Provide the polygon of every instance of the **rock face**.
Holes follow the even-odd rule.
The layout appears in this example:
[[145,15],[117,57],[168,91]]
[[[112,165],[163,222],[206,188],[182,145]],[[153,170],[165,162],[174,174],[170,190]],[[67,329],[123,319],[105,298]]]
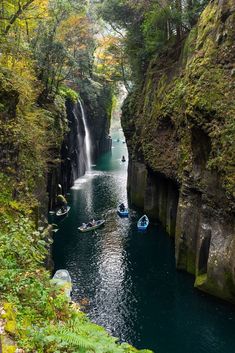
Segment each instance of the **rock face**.
[[[86,170],[85,130],[84,124],[82,118],[82,112],[79,104],[66,101],[66,108],[68,123],[68,128],[63,141],[59,158],[57,164],[51,166],[49,170],[48,179],[49,209],[53,209],[55,205],[56,196],[58,192],[58,184],[62,185],[62,191],[65,195],[76,179],[85,174]],[[88,87],[85,84],[80,93],[82,102],[91,139],[91,146],[92,162],[94,162],[101,154],[110,150],[112,146],[112,141],[109,135],[112,101],[112,95],[108,86],[89,81]]]
[[61,147],[60,156],[58,156],[58,162],[53,165],[49,166],[48,181],[49,209],[53,209],[55,205],[56,197],[58,191],[58,184],[62,185],[62,191],[65,195],[69,189],[73,184],[76,179],[80,176],[84,175],[86,170],[85,159],[85,144],[84,146],[85,133],[84,126],[81,115],[81,111],[78,104],[69,101],[66,102],[67,122],[68,130],[64,137]]
[[112,92],[110,86],[103,79],[100,83],[98,79],[95,81],[90,78],[83,81],[83,83],[79,89],[87,119],[88,126],[90,131],[92,143],[92,161],[96,161],[100,154],[110,151],[112,146],[112,141],[109,135],[111,117],[112,107]]
[[122,121],[130,156],[128,190],[131,202],[143,209],[153,218],[160,220],[170,235],[175,237],[175,246],[176,264],[179,269],[188,271],[196,276],[195,286],[216,296],[235,302],[235,256],[234,189],[235,182],[233,160],[234,156],[235,104],[235,85],[233,72],[235,68],[235,6],[232,0],[215,0],[210,3],[202,14],[198,24],[191,32],[184,42],[181,48],[174,48],[151,62],[142,85],[129,95],[124,104]]

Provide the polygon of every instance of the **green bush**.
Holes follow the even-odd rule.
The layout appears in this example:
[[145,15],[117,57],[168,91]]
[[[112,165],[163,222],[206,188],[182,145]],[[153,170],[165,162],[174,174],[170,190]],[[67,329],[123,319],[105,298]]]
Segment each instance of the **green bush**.
[[61,86],[61,88],[59,90],[59,96],[60,94],[63,98],[68,99],[75,103],[76,103],[79,97],[79,94],[72,89],[65,86]]

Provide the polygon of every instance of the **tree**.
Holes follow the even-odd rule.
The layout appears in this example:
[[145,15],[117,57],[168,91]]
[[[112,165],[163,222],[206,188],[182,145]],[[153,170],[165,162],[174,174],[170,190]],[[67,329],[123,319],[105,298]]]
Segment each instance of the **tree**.
[[127,91],[130,91],[130,73],[128,61],[128,58],[125,52],[124,39],[122,34],[116,35],[111,32],[100,39],[96,50],[95,55],[94,69],[96,73],[104,76],[109,81],[115,84],[122,81]]
[[[62,0],[58,2],[54,0],[50,2],[48,19],[42,22],[38,28],[37,34],[32,43],[33,50],[37,65],[38,76],[44,85],[44,96],[57,93],[60,85],[63,81],[70,79],[74,75],[84,76],[86,72],[91,70],[90,65],[90,60],[89,56],[93,49],[93,36],[89,19],[85,11],[81,9],[81,6],[77,8],[71,0]],[[74,10],[79,11],[74,15]]]
[[7,1],[5,0],[1,0],[0,21],[0,28],[3,35],[7,35],[10,31],[18,27],[27,26],[28,22],[32,22],[33,20],[37,20],[41,15],[45,16],[45,11],[48,4],[48,0],[18,0],[20,1],[12,0]]
[[153,55],[159,54],[163,50],[174,43],[180,45],[181,41],[189,31],[195,23],[199,15],[209,0],[137,0],[102,0],[98,6],[98,10],[103,19],[117,32],[125,31],[125,52],[129,57],[129,61],[131,65],[134,79],[138,81],[143,75],[149,62]]

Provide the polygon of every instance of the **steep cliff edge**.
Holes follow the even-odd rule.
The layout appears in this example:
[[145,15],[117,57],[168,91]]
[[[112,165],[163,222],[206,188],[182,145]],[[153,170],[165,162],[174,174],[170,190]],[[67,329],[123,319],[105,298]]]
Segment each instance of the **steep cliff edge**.
[[122,121],[127,141],[130,157],[128,188],[130,198],[133,204],[143,208],[154,218],[160,219],[170,235],[175,236],[176,264],[178,268],[196,274],[195,286],[216,296],[235,302],[235,266],[234,199],[235,193],[234,160],[235,104],[234,100],[235,92],[235,6],[232,0],[215,1],[210,2],[202,14],[197,25],[179,47],[173,47],[151,61],[141,87],[137,88],[126,100],[123,109]]

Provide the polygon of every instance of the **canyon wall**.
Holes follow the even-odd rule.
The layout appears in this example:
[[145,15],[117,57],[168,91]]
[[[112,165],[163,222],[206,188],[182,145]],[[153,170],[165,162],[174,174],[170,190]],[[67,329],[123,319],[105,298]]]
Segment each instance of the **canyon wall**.
[[195,287],[235,303],[235,241],[234,206],[235,186],[234,167],[235,93],[235,6],[232,0],[216,0],[210,2],[202,14],[197,25],[185,39],[180,46],[172,48],[151,61],[143,81],[127,98],[123,107],[122,122],[128,146],[130,160],[128,178],[128,191],[131,202],[142,209],[154,219],[159,219],[171,236],[175,238],[175,247],[176,265],[178,269],[187,271],[195,275]]

